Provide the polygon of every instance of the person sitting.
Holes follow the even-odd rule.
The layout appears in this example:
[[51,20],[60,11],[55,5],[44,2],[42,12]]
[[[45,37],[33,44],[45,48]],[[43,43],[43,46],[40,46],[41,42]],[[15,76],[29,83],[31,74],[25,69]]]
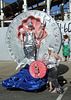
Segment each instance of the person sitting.
[[[47,65],[48,71],[48,78],[49,88],[50,86],[49,92],[54,93],[59,92],[63,93],[61,92],[63,91],[58,91],[58,88],[60,88],[60,90],[62,90],[58,82],[58,73],[57,66],[59,63],[62,59],[62,58],[58,56],[58,55],[53,53],[53,47],[48,47],[48,54],[42,61]],[[53,90],[53,86],[54,84],[54,88]],[[57,63],[58,61],[58,64]]]

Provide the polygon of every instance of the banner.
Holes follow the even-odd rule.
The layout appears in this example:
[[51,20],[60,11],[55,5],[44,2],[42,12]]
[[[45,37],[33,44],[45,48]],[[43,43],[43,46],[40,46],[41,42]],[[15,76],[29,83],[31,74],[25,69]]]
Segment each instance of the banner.
[[57,21],[57,23],[59,27],[62,34],[65,33],[69,34],[70,36],[71,34],[71,20],[67,21]]

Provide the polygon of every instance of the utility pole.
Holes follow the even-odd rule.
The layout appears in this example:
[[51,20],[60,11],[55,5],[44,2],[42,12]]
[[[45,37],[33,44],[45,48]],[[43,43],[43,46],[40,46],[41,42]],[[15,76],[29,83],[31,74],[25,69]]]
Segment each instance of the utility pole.
[[71,0],[69,0],[69,11],[70,21],[71,19]]
[[27,8],[27,0],[23,0],[24,2],[23,7],[25,13],[28,9]]
[[51,1],[49,0],[47,0],[47,14],[50,15],[50,5]]
[[61,13],[61,18],[63,22],[64,19],[64,3],[62,3],[60,7]]
[[3,6],[3,0],[1,0],[1,27],[4,27],[3,18],[4,14],[2,10]]

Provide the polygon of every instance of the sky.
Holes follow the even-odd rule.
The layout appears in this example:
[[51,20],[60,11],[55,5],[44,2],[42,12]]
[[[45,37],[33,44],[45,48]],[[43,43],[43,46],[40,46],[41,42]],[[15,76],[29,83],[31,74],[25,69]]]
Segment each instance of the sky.
[[[51,11],[53,11],[59,9],[60,9],[60,4],[58,8],[57,4],[55,7],[54,5],[51,9]],[[5,2],[12,3],[18,1],[16,0],[2,0]],[[68,6],[69,6],[69,2],[67,2],[64,6],[64,8]],[[67,10],[69,9],[65,9],[65,11]],[[59,10],[59,12],[60,12],[60,11]]]

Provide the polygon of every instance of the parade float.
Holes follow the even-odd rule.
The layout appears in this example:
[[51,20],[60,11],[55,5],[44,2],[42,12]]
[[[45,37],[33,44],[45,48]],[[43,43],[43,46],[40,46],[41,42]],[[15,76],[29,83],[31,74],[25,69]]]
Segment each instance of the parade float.
[[[6,33],[6,43],[8,51],[13,60],[17,62],[16,63],[19,65],[16,67],[16,70],[20,68],[20,72],[3,81],[2,82],[2,86],[6,88],[12,89],[13,88],[19,88],[25,90],[34,90],[39,89],[45,86],[48,79],[47,78],[48,71],[47,67],[42,61],[42,60],[48,53],[48,46],[51,45],[54,49],[54,50],[57,55],[60,51],[61,45],[61,34],[58,26],[56,22],[51,16],[46,14],[45,12],[36,10],[32,10],[22,13],[13,19],[13,20],[9,26]],[[35,37],[37,38],[33,37],[33,34],[28,36],[28,33],[25,32],[27,32],[28,31],[29,23],[31,23],[30,25],[32,24],[34,32],[34,30],[37,36]],[[22,32],[26,33],[27,34],[24,34],[22,36]],[[24,46],[25,44],[26,48],[25,50]],[[21,41],[22,40],[24,41]],[[21,68],[22,67],[24,68]]]

